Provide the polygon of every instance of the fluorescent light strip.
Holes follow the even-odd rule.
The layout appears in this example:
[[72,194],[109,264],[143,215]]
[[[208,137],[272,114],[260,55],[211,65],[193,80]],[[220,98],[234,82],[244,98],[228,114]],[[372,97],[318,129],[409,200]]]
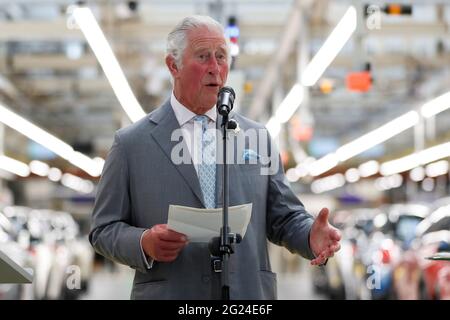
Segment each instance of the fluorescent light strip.
[[425,177],[425,169],[421,166],[414,168],[410,171],[409,176],[411,180],[417,182],[422,181]]
[[436,162],[428,164],[425,169],[427,177],[432,177],[432,178],[443,175],[447,174],[449,171],[449,162],[446,160],[441,160]]
[[342,48],[355,30],[357,21],[356,14],[356,9],[351,5],[342,18],[317,53],[306,67],[301,80],[301,84],[295,84],[283,101],[277,109],[275,116],[270,119],[266,125],[273,138],[279,135],[281,124],[287,122],[292,116],[301,104],[304,97],[304,86],[310,86],[314,85]]
[[419,120],[419,114],[415,111],[411,111],[364,135],[357,139],[338,148],[336,152],[327,155],[313,163],[310,168],[310,174],[313,176],[317,176],[329,170],[338,165],[339,162],[345,161],[387,140],[409,128],[417,124]]
[[311,164],[309,168],[309,172],[311,176],[318,176],[326,172],[331,169],[337,165],[339,161],[335,153],[331,153],[315,161]]
[[6,156],[0,154],[0,169],[4,170],[19,176],[25,177],[29,176],[30,172],[30,167],[34,168],[36,173],[37,172],[43,173],[41,171],[45,168],[49,171],[48,176],[49,180],[56,182],[61,179],[61,183],[65,186],[79,192],[84,193],[88,193],[92,192],[94,188],[94,184],[92,182],[67,173],[61,176],[61,171],[57,168],[49,168],[47,164],[39,161],[33,161],[28,165],[22,162]]
[[419,158],[417,153],[416,153],[404,157],[386,162],[381,164],[380,169],[380,173],[385,176],[388,176],[392,174],[399,173],[410,170],[420,165],[420,163]]
[[327,191],[328,191],[341,187],[346,184],[345,183],[345,178],[343,174],[338,173],[333,175],[329,176],[313,181],[311,185],[311,189],[313,193],[321,193]]
[[30,162],[29,167],[31,172],[37,175],[44,177],[48,176],[50,168],[46,163],[36,160],[34,160]]
[[378,173],[380,165],[379,164],[376,160],[371,160],[361,164],[358,168],[360,176],[364,178],[368,177],[377,173]]
[[421,107],[421,113],[423,117],[428,118],[429,118],[449,108],[450,108],[450,92],[448,92],[428,102]]
[[398,174],[394,174],[389,176],[377,178],[375,181],[375,187],[381,191],[387,190],[400,187],[401,186],[403,182],[403,178],[402,176]]
[[22,117],[11,111],[1,104],[0,105],[0,121],[6,125],[26,136],[30,139],[38,143],[65,159],[94,177],[100,176],[101,170],[99,163],[80,153],[75,151],[71,146],[54,136],[28,121]]
[[119,64],[101,29],[98,24],[91,10],[85,7],[76,7],[73,12],[73,17],[80,28],[98,60],[107,78],[111,85],[114,92],[122,107],[133,123],[144,117],[145,113],[136,98],[131,89]]
[[275,114],[275,118],[281,123],[286,123],[292,116],[301,104],[303,100],[304,96],[304,87],[299,84],[295,84],[277,109]]
[[68,173],[64,173],[61,179],[61,183],[65,186],[72,189],[82,193],[89,193],[93,191],[94,187],[93,183],[91,181],[85,180],[74,175]]
[[61,180],[62,175],[62,171],[60,169],[52,167],[52,168],[49,169],[48,178],[50,180],[54,182],[57,182]]
[[372,131],[351,142],[344,145],[337,149],[336,153],[340,161],[345,161],[377,145],[416,125],[419,121],[419,114],[415,111],[411,111],[387,123],[379,128]]
[[380,173],[385,176],[410,170],[414,168],[443,158],[450,157],[450,141],[436,146],[425,149],[419,152],[414,153],[404,157],[386,162],[381,165],[380,169]]
[[274,117],[271,117],[268,122],[267,121],[266,127],[270,134],[272,138],[276,138],[278,136],[281,129],[281,125],[279,121]]
[[345,173],[345,178],[348,183],[353,183],[359,181],[361,176],[360,175],[358,169],[354,168],[349,168]]
[[357,25],[357,18],[356,9],[352,6],[350,6],[335,28],[326,40],[323,45],[319,50],[305,69],[300,82],[305,86],[313,86],[318,80],[344,46],[355,30]]
[[7,171],[22,177],[26,177],[30,175],[30,170],[28,165],[24,163],[6,156],[2,155],[0,155],[0,169]]

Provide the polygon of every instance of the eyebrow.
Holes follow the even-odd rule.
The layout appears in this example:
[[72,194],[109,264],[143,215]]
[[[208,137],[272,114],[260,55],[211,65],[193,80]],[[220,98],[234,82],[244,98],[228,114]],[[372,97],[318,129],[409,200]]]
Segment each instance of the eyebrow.
[[[195,49],[194,48],[194,53],[196,53],[207,50],[208,52],[211,48],[207,46],[202,46],[200,47],[199,47]],[[219,50],[224,50],[222,51],[227,52],[227,47],[222,45],[217,48]]]

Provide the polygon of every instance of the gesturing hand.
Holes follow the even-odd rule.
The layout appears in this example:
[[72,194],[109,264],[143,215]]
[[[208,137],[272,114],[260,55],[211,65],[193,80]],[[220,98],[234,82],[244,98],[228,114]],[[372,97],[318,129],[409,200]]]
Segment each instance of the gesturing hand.
[[188,241],[185,235],[172,230],[168,229],[167,224],[159,224],[146,231],[142,238],[142,247],[146,255],[151,256],[154,260],[164,262],[170,262],[176,259],[180,251],[187,245]]
[[326,262],[328,258],[333,256],[340,248],[339,242],[341,238],[341,235],[338,229],[330,225],[328,221],[329,211],[327,208],[323,208],[314,222],[311,229],[310,236],[310,245],[313,252],[316,258],[311,261],[311,265],[320,265]]

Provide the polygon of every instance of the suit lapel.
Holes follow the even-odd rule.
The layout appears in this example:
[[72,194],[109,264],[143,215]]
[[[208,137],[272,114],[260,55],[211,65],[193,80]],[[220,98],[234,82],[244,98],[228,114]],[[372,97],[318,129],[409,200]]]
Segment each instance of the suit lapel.
[[[174,130],[181,129],[172,109],[170,102],[168,101],[157,110],[151,114],[149,120],[158,124],[152,131],[151,134],[159,146],[176,169],[182,176],[193,192],[204,206],[205,206],[201,189],[197,174],[193,165],[192,162],[187,164],[176,164],[172,162],[171,153],[174,147],[180,142],[171,140],[171,136]],[[186,143],[183,138],[182,144],[184,144],[183,151],[189,152]]]

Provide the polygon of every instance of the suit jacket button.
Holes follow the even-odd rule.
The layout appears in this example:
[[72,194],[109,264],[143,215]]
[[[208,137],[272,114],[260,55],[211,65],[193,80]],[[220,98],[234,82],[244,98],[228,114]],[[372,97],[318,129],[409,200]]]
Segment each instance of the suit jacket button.
[[208,283],[210,280],[210,276],[205,276],[207,275],[203,276],[202,277],[202,281],[206,283]]

